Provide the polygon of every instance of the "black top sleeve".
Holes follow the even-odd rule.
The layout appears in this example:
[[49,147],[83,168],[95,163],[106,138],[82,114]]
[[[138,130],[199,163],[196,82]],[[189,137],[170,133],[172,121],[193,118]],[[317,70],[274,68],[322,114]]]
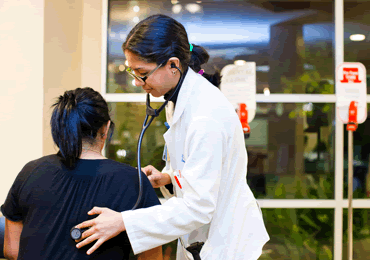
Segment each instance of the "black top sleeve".
[[19,199],[22,188],[25,182],[35,167],[35,162],[33,161],[26,164],[17,176],[14,182],[9,191],[6,199],[4,203],[1,207],[2,214],[8,219],[12,221],[22,221],[27,213],[27,208]]

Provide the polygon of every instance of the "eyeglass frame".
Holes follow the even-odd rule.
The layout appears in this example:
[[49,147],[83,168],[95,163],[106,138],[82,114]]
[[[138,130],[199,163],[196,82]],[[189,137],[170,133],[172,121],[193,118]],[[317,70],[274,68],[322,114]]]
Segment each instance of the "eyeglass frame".
[[142,77],[135,74],[134,74],[133,70],[129,67],[127,67],[126,72],[131,76],[134,78],[139,80],[140,82],[145,83],[145,82],[149,76],[153,74],[156,70],[160,68],[164,63],[160,63],[162,64],[159,64],[156,68],[151,71],[146,75]]

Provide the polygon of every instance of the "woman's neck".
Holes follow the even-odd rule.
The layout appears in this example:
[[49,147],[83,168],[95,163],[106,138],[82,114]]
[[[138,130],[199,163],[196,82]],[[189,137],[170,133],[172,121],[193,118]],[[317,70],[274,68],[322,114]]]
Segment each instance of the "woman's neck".
[[80,154],[80,159],[108,159],[102,155],[101,152],[102,149],[98,147],[94,146],[84,145],[83,143],[82,149],[81,156]]

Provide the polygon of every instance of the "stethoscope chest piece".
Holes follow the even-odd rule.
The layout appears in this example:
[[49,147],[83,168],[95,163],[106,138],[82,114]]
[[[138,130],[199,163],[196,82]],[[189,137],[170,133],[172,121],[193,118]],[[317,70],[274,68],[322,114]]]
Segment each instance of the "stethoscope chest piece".
[[75,227],[71,229],[70,233],[71,237],[73,240],[77,240],[81,238],[82,237],[82,233],[88,229],[86,228],[87,229],[83,229],[75,228]]

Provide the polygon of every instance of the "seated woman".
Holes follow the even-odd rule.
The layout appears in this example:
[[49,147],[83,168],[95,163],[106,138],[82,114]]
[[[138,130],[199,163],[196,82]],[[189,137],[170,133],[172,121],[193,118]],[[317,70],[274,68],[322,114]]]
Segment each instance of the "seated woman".
[[[76,225],[93,217],[86,214],[94,206],[106,207],[119,212],[132,209],[138,197],[139,183],[136,169],[127,165],[105,158],[101,153],[108,135],[111,137],[114,125],[109,115],[109,110],[106,102],[99,93],[90,88],[79,88],[75,90],[65,92],[54,105],[51,121],[51,127],[53,139],[59,150],[58,154],[49,155],[27,163],[18,175],[11,188],[5,202],[1,207],[1,211],[6,218],[4,255],[9,259],[64,259],[68,260],[79,259],[129,259],[131,247],[126,233],[122,233],[102,245],[97,251],[90,255],[85,254],[88,248],[76,249],[76,243],[70,236],[70,230]],[[154,206],[160,203],[147,177],[142,173],[143,183],[143,194],[140,206],[142,208]],[[137,259],[162,259],[162,251],[161,246],[139,254]]]

